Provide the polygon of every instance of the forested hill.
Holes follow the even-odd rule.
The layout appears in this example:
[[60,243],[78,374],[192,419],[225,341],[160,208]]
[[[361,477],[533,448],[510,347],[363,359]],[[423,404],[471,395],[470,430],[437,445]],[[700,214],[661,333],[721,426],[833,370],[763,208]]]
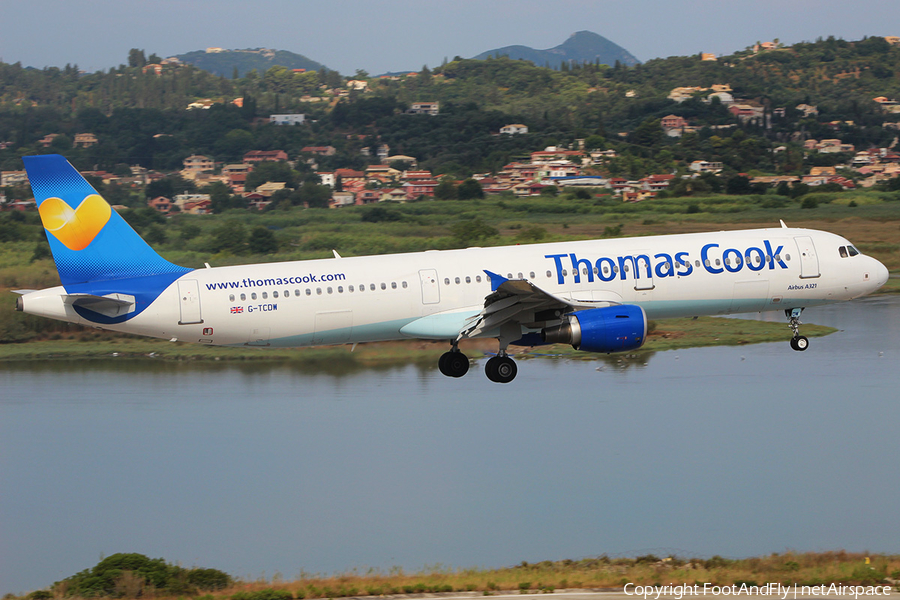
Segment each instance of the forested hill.
[[[236,79],[215,76],[192,66],[165,65],[159,72],[140,64],[84,75],[75,67],[36,70],[0,63],[0,165],[5,170],[21,169],[20,155],[47,152],[41,138],[56,133],[49,149],[63,152],[79,165],[108,169],[134,163],[158,169],[178,169],[185,157],[198,152],[219,161],[236,161],[248,150],[283,149],[295,158],[305,146],[334,146],[338,154],[320,159],[321,168],[363,168],[366,162],[359,150],[387,142],[393,154],[412,155],[433,172],[460,175],[494,170],[545,145],[574,145],[576,139],[585,139],[589,148],[615,149],[620,157],[607,172],[632,175],[670,171],[693,160],[720,160],[732,171],[800,172],[804,165],[803,140],[837,138],[860,149],[889,146],[897,132],[882,125],[900,119],[874,98],[900,100],[900,46],[892,46],[884,38],[874,37],[852,42],[833,38],[760,51],[749,49],[708,62],[696,56],[656,59],[632,67],[563,63],[558,71],[507,58],[455,60],[413,76],[370,78],[366,89],[349,89],[346,78],[325,69],[297,74],[280,65]],[[766,118],[739,119],[717,98],[709,99],[713,85],[728,87],[736,102],[753,104]],[[669,115],[681,116],[696,130],[678,139],[665,136],[659,120]],[[265,123],[275,111],[307,114],[307,125],[279,128]],[[407,114],[412,102],[440,101],[439,116]],[[499,129],[508,123],[523,123],[530,129],[526,136],[498,136]],[[89,148],[72,148],[75,134],[94,133],[101,142]],[[676,86],[694,88],[680,103],[668,98]],[[196,100],[204,100],[210,110],[185,110]],[[796,107],[805,103],[818,111],[809,115]],[[823,154],[814,160],[833,160]]]
[[232,50],[216,49],[215,51],[201,50],[175,56],[184,63],[190,64],[216,75],[230,78],[236,76],[241,78],[254,69],[262,73],[274,66],[280,66],[290,69],[303,69],[311,71],[319,71],[326,66],[303,55],[283,50],[273,50],[262,48],[252,49]]
[[588,31],[581,31],[573,34],[563,43],[553,48],[540,50],[521,45],[514,45],[487,51],[473,58],[481,60],[490,57],[498,58],[503,56],[516,60],[527,60],[539,66],[546,66],[550,68],[559,68],[562,63],[576,64],[589,63],[597,63],[612,66],[618,63],[628,66],[636,65],[640,62],[627,50],[598,34]]

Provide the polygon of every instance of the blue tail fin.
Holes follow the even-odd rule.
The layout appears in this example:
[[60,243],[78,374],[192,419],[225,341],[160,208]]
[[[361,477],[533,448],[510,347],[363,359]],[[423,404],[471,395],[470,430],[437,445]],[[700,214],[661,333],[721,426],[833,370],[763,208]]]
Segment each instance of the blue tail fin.
[[66,286],[77,284],[169,274],[175,276],[192,271],[187,268],[174,265],[161,257],[124,221],[65,158],[59,155],[23,156],[26,169],[62,284]]

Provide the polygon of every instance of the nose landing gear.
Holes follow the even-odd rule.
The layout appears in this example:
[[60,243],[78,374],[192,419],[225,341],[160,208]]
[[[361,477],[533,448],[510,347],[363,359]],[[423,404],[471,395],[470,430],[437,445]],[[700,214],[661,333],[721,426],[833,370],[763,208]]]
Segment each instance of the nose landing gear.
[[809,347],[809,342],[807,337],[800,335],[799,330],[799,326],[801,322],[799,318],[804,308],[794,308],[792,309],[786,309],[785,314],[789,319],[789,326],[793,335],[790,344],[791,348],[796,351],[804,351]]

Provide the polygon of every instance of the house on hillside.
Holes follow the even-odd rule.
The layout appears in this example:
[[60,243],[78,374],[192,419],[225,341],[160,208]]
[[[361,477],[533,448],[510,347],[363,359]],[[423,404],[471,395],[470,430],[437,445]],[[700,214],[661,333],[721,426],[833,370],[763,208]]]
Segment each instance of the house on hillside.
[[407,112],[409,114],[425,114],[433,116],[439,114],[439,102],[413,102]]
[[505,126],[500,129],[500,133],[503,134],[513,135],[518,134],[528,134],[528,126],[521,124],[510,124]]
[[288,161],[288,154],[282,150],[262,151],[255,150],[247,152],[244,156],[243,161],[244,164],[252,164],[269,161],[274,162]]
[[296,125],[303,124],[305,120],[305,114],[272,114],[269,119],[270,123],[277,125]]
[[75,135],[73,142],[74,147],[88,148],[94,145],[98,144],[98,140],[96,136],[92,133],[80,133]]
[[183,165],[184,171],[196,173],[210,171],[214,170],[215,164],[213,160],[208,157],[201,155],[191,155],[183,160]]
[[148,200],[148,206],[161,213],[162,214],[169,214],[174,204],[171,199],[161,196]]

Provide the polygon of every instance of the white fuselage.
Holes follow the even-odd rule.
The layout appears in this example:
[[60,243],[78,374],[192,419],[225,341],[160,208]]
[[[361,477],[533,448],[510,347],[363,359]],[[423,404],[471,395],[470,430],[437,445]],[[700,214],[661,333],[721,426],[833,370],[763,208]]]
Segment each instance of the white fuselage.
[[[864,255],[846,256],[838,252],[850,242],[834,234],[806,229],[781,228],[498,247],[206,268],[187,273],[162,292],[151,305],[128,321],[102,328],[157,337],[217,345],[296,346],[348,343],[409,338],[454,339],[468,318],[478,314],[492,290],[487,270],[510,279],[526,279],[546,292],[566,299],[640,305],[650,319],[791,309],[849,300],[873,292],[887,280],[887,269],[877,261]],[[65,290],[56,288],[29,293],[24,298],[25,312],[96,326],[59,300]]]

